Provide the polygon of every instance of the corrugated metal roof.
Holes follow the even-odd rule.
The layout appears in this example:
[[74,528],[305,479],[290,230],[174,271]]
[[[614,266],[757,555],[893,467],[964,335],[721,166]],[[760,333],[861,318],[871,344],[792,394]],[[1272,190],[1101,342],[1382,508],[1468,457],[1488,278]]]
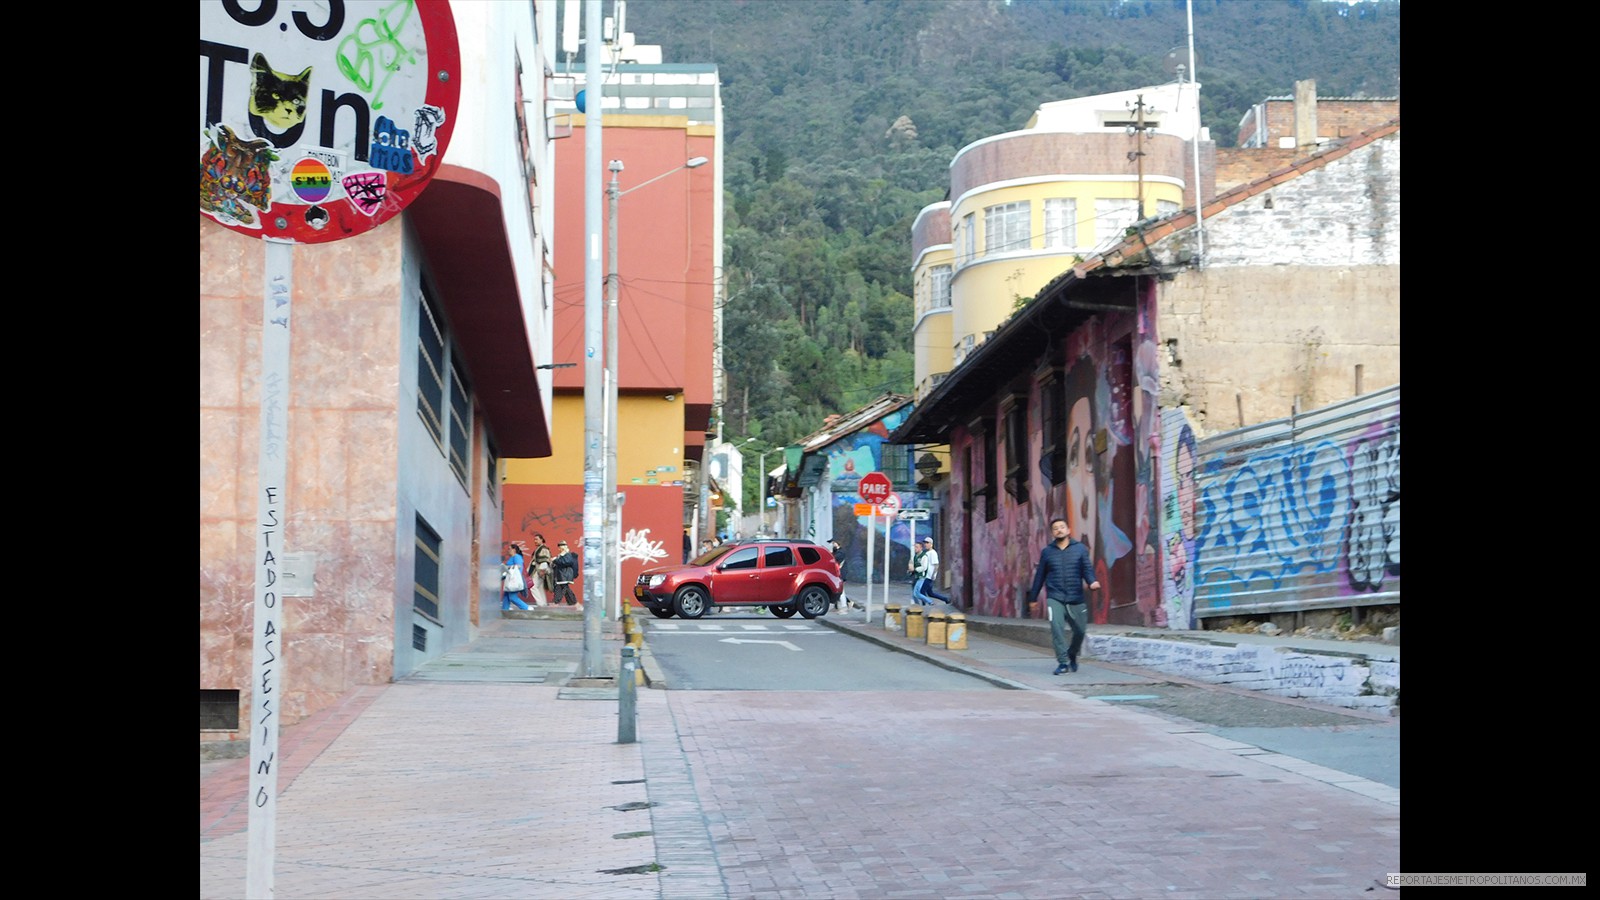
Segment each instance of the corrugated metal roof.
[[890,392],[847,414],[840,417],[819,430],[800,439],[796,444],[805,453],[812,453],[867,426],[912,402],[912,396]]

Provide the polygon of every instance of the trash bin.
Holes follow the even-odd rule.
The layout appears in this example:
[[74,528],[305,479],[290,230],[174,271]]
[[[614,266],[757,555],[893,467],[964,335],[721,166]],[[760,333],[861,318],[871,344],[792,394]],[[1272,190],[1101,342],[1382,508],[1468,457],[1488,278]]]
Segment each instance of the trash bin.
[[943,648],[946,644],[946,614],[938,610],[930,609],[927,615],[927,633],[926,642],[928,646]]
[[956,612],[950,612],[948,618],[946,649],[952,650],[967,650],[967,633],[964,613]]
[[915,640],[925,640],[925,608],[919,604],[909,605],[905,610],[905,636]]
[[884,626],[887,631],[892,632],[899,632],[902,630],[901,607],[896,603],[889,603],[886,607],[885,611]]

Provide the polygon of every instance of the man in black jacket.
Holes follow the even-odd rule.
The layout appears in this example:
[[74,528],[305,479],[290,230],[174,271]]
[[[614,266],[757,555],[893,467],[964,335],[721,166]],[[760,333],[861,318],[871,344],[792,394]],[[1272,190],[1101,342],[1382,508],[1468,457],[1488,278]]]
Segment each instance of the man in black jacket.
[[562,540],[557,545],[558,553],[551,562],[555,584],[555,593],[551,600],[551,605],[557,605],[564,600],[567,605],[575,605],[577,600],[571,586],[578,573],[578,560],[576,554],[572,552],[566,541]]
[[[1077,658],[1086,634],[1087,614],[1083,585],[1087,584],[1090,590],[1099,590],[1100,584],[1095,578],[1087,547],[1083,542],[1072,540],[1068,523],[1064,518],[1055,517],[1049,525],[1054,542],[1043,547],[1032,584],[1025,599],[1031,602],[1037,595],[1041,587],[1045,588],[1050,612],[1052,641],[1058,664],[1053,674],[1058,675],[1078,670]],[[1069,623],[1073,632],[1070,645],[1065,636],[1065,627]]]

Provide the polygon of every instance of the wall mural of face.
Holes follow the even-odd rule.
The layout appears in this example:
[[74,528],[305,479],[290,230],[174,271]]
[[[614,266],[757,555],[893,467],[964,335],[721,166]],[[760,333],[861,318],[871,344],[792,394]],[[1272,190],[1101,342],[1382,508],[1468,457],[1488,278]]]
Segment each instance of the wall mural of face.
[[1093,550],[1097,533],[1095,526],[1097,510],[1094,470],[1095,460],[1090,398],[1082,397],[1073,402],[1069,410],[1067,429],[1068,435],[1067,474],[1069,523],[1074,538],[1087,542]]
[[1192,432],[1188,425],[1184,425],[1174,454],[1176,491],[1181,521],[1182,534],[1187,538],[1193,538],[1195,534],[1195,512],[1197,491],[1195,469],[1195,443]]
[[1097,418],[1094,400],[1098,380],[1096,364],[1089,355],[1080,356],[1067,374],[1065,396],[1067,412],[1066,508],[1073,538],[1087,543],[1092,556],[1096,555],[1099,548],[1097,469],[1100,461],[1095,450],[1095,433]]

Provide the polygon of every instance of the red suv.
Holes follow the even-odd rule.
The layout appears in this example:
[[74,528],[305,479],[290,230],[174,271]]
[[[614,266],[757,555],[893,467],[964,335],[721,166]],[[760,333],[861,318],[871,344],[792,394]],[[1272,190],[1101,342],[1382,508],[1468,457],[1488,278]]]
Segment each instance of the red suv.
[[634,590],[635,598],[658,617],[700,618],[711,606],[765,606],[782,619],[798,613],[809,619],[824,615],[843,588],[837,562],[827,548],[805,540],[757,539],[730,543],[713,548],[687,564],[649,567],[639,575]]

